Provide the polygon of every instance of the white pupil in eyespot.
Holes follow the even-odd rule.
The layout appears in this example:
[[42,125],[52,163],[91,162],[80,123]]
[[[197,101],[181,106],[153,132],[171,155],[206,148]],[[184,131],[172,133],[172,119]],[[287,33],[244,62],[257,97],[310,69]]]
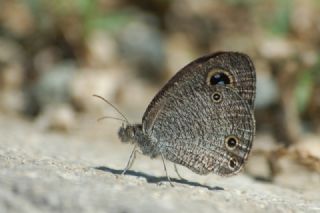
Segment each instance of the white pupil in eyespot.
[[228,76],[224,73],[220,72],[222,73],[217,73],[213,76],[212,77],[210,80],[211,85],[223,85],[230,84],[230,80]]

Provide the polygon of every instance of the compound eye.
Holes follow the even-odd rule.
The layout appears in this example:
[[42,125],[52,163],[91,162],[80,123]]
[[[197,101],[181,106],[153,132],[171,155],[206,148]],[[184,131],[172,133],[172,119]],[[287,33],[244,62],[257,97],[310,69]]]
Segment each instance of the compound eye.
[[134,129],[130,128],[128,132],[128,134],[131,138],[135,136],[135,134]]

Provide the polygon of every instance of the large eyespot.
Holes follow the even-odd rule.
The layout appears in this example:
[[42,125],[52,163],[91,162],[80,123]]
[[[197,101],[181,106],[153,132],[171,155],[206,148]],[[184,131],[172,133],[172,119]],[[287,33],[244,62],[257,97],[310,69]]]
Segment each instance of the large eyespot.
[[231,75],[225,71],[220,69],[215,70],[211,71],[210,71],[207,77],[207,84],[210,85],[224,85],[231,84],[233,83],[233,79]]
[[229,167],[232,171],[233,170],[237,167],[238,163],[238,161],[236,159],[232,158],[229,160]]
[[225,141],[225,147],[226,145],[227,149],[232,150],[234,150],[237,146],[239,143],[239,139],[237,137],[233,136],[230,136],[226,138]]
[[217,91],[215,92],[211,95],[213,101],[217,103],[221,102],[223,97],[221,93]]

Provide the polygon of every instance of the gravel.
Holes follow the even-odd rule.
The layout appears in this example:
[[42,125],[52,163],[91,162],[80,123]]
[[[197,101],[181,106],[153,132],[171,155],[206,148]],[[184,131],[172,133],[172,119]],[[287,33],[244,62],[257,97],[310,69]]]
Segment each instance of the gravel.
[[[17,118],[1,116],[0,127],[1,140],[0,145],[0,212],[153,212],[311,212],[320,212],[320,198],[317,189],[292,189],[270,183],[260,182],[242,173],[234,177],[224,178],[213,175],[199,176],[186,169],[179,167],[179,171],[186,180],[178,179],[170,162],[166,162],[170,175],[173,179],[174,187],[170,186],[166,179],[161,159],[152,160],[139,154],[132,169],[124,176],[120,175],[128,159],[132,146],[119,143],[114,135],[115,128],[110,125],[98,124],[87,120],[85,125],[74,131],[67,133],[50,132],[42,129],[34,123]],[[104,128],[105,133],[101,133],[100,128]]]

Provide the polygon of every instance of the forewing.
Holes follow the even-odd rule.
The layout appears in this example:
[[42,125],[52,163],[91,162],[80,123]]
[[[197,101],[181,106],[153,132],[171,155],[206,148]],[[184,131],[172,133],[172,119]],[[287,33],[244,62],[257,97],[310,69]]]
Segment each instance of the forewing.
[[174,91],[192,87],[197,88],[202,86],[210,81],[210,75],[221,72],[225,73],[229,78],[230,81],[228,85],[234,89],[249,106],[252,111],[254,106],[256,83],[256,76],[254,66],[250,58],[246,54],[235,52],[218,52],[197,59],[184,67],[166,84],[154,98],[149,105],[143,117],[144,130],[148,130],[152,127],[153,119],[165,101],[165,94],[169,88]]

